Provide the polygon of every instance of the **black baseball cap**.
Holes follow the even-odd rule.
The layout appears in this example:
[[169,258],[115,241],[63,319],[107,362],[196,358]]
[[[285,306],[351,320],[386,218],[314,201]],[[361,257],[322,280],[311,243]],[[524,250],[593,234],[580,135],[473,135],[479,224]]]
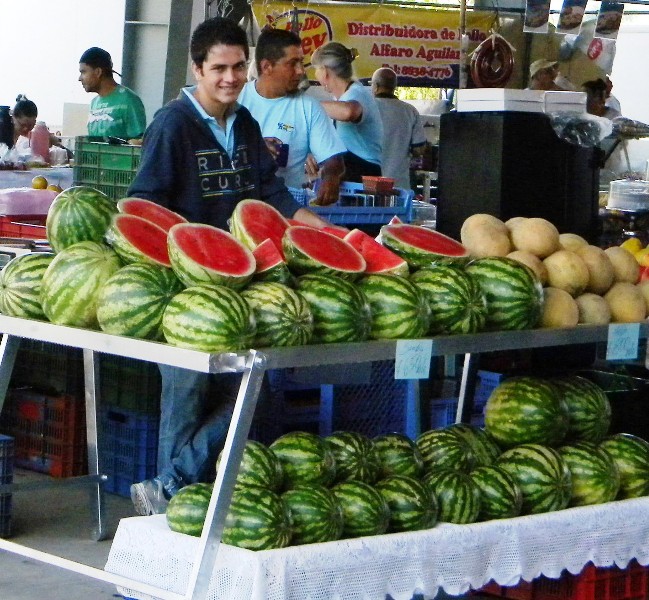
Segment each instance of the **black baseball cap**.
[[111,55],[104,49],[97,47],[91,47],[82,54],[79,60],[80,63],[84,63],[94,68],[101,68],[110,73],[115,73],[121,77],[121,75],[113,69],[113,65]]

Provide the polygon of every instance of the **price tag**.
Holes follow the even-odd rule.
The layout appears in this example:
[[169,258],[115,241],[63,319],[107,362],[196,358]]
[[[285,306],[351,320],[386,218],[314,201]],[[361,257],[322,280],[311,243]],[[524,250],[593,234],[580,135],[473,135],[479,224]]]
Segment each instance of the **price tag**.
[[607,345],[606,360],[622,360],[637,359],[638,353],[640,323],[632,323],[628,324],[609,324]]
[[395,374],[395,379],[427,379],[429,376],[433,340],[429,339],[425,340],[397,340],[396,347]]

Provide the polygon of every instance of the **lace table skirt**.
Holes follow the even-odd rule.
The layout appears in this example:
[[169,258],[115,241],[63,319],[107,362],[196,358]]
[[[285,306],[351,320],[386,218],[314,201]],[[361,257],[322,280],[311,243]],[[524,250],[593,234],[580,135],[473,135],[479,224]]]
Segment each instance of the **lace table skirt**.
[[[557,578],[564,568],[576,575],[589,560],[597,566],[626,566],[633,557],[643,564],[649,563],[649,497],[537,515],[466,525],[440,524],[429,530],[361,538],[258,552],[248,551],[221,544],[211,581],[209,600],[343,600],[383,600],[388,593],[396,600],[409,600],[415,592],[432,599],[441,586],[448,594],[457,595],[481,587],[492,579],[501,585],[514,585],[521,579],[530,580],[540,575]],[[124,518],[118,527],[105,570],[182,594],[186,587],[198,544],[198,538],[170,532],[163,516]],[[120,588],[125,597],[150,600],[150,596]]]

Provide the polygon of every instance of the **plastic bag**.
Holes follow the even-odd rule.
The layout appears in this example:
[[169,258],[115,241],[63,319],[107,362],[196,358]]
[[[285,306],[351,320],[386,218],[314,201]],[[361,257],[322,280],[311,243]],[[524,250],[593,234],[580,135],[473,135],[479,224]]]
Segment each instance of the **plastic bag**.
[[58,192],[50,190],[41,190],[26,187],[22,188],[12,188],[0,189],[0,214],[5,215],[46,215],[51,204]]
[[557,112],[549,114],[552,126],[557,136],[564,141],[583,147],[592,147],[596,146],[613,132],[613,124],[611,120],[586,113]]

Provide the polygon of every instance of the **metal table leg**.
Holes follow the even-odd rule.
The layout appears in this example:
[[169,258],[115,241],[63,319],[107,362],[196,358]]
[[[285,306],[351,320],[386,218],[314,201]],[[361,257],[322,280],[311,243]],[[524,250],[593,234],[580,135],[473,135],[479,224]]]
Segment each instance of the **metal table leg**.
[[476,381],[477,368],[479,360],[479,354],[465,353],[464,358],[456,417],[456,423],[470,423],[473,409]]

